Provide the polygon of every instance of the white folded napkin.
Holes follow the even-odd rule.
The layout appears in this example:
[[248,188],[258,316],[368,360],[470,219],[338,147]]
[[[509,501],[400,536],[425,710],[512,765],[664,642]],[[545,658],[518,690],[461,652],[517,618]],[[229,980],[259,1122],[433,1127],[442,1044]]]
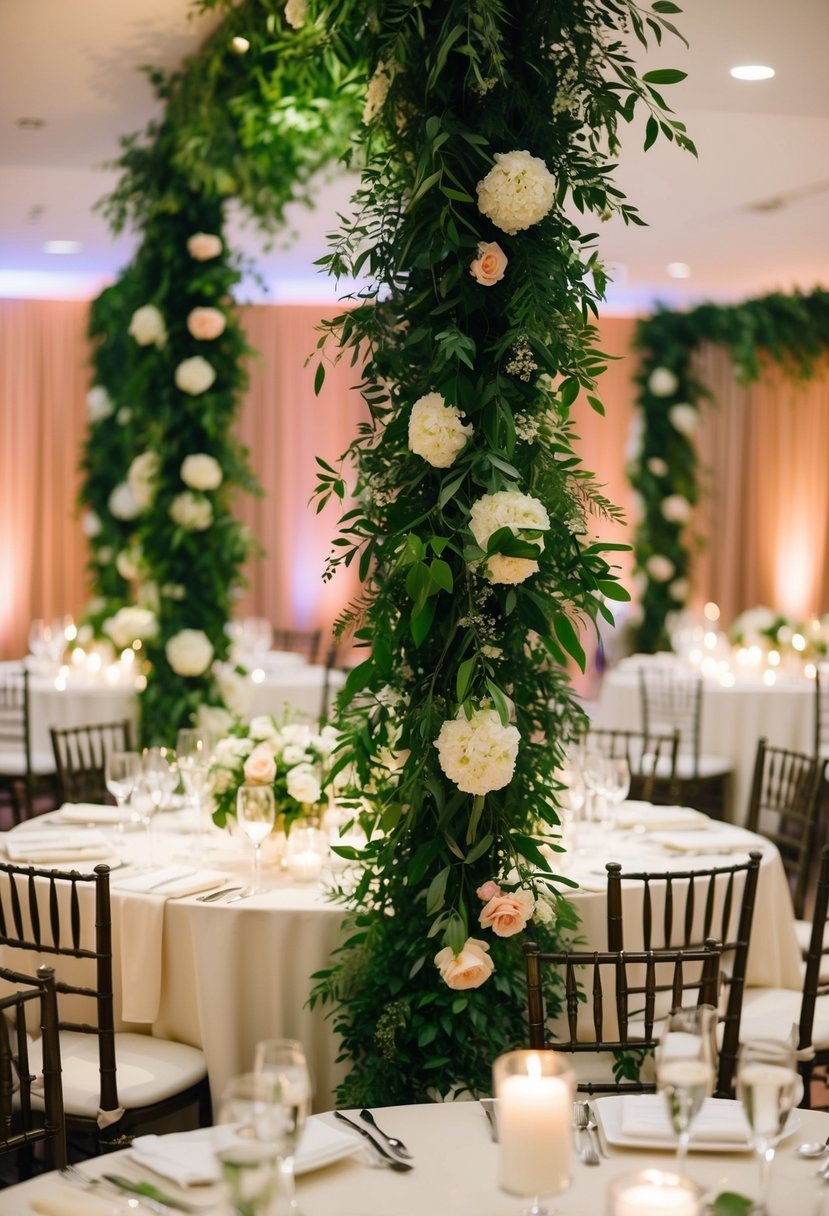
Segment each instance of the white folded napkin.
[[100,804],[74,803],[64,803],[56,813],[64,823],[95,824],[117,826],[129,820],[129,814],[118,807]]
[[173,864],[136,873],[126,870],[113,876],[111,886],[115,889],[127,892],[156,895],[164,899],[179,898],[218,887],[226,880],[226,876],[218,871],[195,869],[179,864]]
[[702,832],[694,830],[657,831],[648,833],[647,838],[648,843],[657,844],[666,849],[677,852],[704,855],[723,853],[746,853],[755,847],[743,832],[730,832],[726,829]]
[[112,856],[112,845],[98,830],[64,832],[44,827],[38,830],[12,831],[2,836],[7,857],[13,862],[26,861],[38,862],[50,860],[97,859]]
[[[692,1127],[691,1140],[696,1143],[724,1143],[745,1146],[751,1142],[751,1132],[741,1107],[736,1102],[720,1099],[708,1098],[704,1103]],[[647,1141],[676,1141],[676,1134],[669,1123],[666,1098],[660,1094],[624,1095],[622,1107],[621,1130],[625,1138]]]
[[711,824],[710,818],[701,812],[689,807],[679,806],[664,806],[638,801],[629,800],[623,803],[614,814],[614,821],[617,826],[623,828],[643,827],[649,829],[665,829],[700,830]]

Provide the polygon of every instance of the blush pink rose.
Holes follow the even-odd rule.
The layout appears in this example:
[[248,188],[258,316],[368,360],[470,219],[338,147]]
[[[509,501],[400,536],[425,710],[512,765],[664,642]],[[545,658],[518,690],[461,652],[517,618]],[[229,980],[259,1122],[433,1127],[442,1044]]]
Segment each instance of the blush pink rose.
[[187,250],[195,260],[209,260],[220,255],[223,248],[222,240],[218,235],[199,232],[190,237],[187,242]]
[[250,754],[244,762],[244,775],[246,781],[258,784],[270,784],[276,777],[276,764],[272,750],[266,745],[258,745]]
[[532,893],[526,890],[520,889],[512,893],[500,893],[491,898],[482,910],[478,921],[482,928],[492,928],[495,934],[501,937],[509,937],[521,932],[532,916],[535,902]]
[[484,242],[479,244],[476,258],[470,264],[470,272],[479,284],[486,286],[492,286],[503,279],[508,262],[507,256],[496,242]]
[[187,318],[187,329],[196,340],[211,341],[219,337],[224,331],[226,327],[226,319],[224,313],[217,309],[206,307],[197,307],[190,312]]
[[434,960],[442,978],[450,988],[462,990],[480,987],[489,978],[494,969],[494,963],[488,956],[489,947],[487,943],[469,937],[457,956],[450,947],[446,947],[437,953]]
[[502,893],[499,885],[490,879],[482,885],[476,892],[477,896],[485,902]]

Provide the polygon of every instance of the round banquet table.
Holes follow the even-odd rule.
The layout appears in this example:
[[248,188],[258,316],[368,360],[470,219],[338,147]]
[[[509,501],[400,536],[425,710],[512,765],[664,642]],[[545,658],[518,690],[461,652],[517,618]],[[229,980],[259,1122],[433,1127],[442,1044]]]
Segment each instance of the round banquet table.
[[[497,1184],[498,1146],[492,1142],[486,1117],[477,1102],[456,1102],[443,1105],[401,1106],[382,1110],[381,1127],[405,1141],[414,1159],[414,1168],[405,1174],[372,1165],[363,1151],[297,1178],[297,1194],[302,1216],[419,1216],[426,1210],[445,1216],[516,1216],[527,1203],[500,1191]],[[778,1146],[771,1174],[769,1216],[782,1216],[795,1209],[803,1216],[825,1216],[829,1209],[829,1186],[816,1177],[816,1162],[797,1157],[794,1146],[804,1140],[823,1142],[829,1135],[829,1114],[797,1110],[798,1128]],[[570,1189],[549,1204],[557,1216],[603,1216],[608,1185],[617,1175],[652,1168],[670,1171],[674,1160],[670,1150],[608,1147],[599,1167],[588,1167],[574,1157]],[[727,1190],[751,1197],[757,1193],[757,1166],[752,1152],[690,1152],[687,1173],[712,1197]],[[49,1174],[7,1190],[0,1197],[0,1212],[21,1216],[36,1211],[31,1202],[51,1200],[50,1216],[61,1216],[60,1199],[76,1205],[85,1195]],[[173,1183],[156,1180],[171,1197],[184,1199],[205,1216],[228,1216],[230,1209],[218,1202],[218,1187],[180,1189]],[[152,1176],[130,1159],[128,1150],[85,1162],[81,1168],[91,1176],[114,1172],[134,1180],[146,1180]],[[95,1213],[125,1213],[130,1209],[116,1197],[99,1190],[95,1200]],[[328,1114],[317,1117],[341,1130],[344,1126]]]
[[[128,885],[141,882],[147,846],[143,831],[118,831],[98,825],[104,840],[101,859],[124,865],[111,874],[116,1011],[119,1027],[167,1037],[204,1049],[212,1091],[217,1102],[230,1076],[250,1069],[257,1041],[272,1037],[296,1038],[304,1044],[315,1081],[315,1110],[328,1110],[345,1067],[337,1062],[339,1046],[323,1007],[307,1008],[313,973],[324,968],[342,939],[342,906],[328,899],[320,884],[295,883],[278,868],[263,866],[263,893],[235,903],[203,903],[196,895],[130,890]],[[559,866],[583,885],[571,897],[581,917],[580,937],[589,949],[606,949],[605,861],[617,860],[627,869],[671,870],[738,861],[752,848],[762,849],[753,938],[748,963],[747,984],[800,989],[801,971],[790,897],[779,855],[773,845],[739,828],[701,819],[698,852],[677,854],[634,829],[603,831],[600,840],[565,854]],[[176,865],[188,871],[190,881],[198,890],[228,882],[236,886],[251,882],[251,852],[246,841],[217,830],[210,835],[203,858],[198,858],[189,812],[161,812],[153,823],[155,865]],[[25,823],[0,837],[24,861],[29,841],[66,840],[66,832],[87,830],[65,822],[58,811]],[[628,924],[641,923],[640,891],[623,888],[623,904]],[[725,829],[729,853],[705,853],[706,841],[721,848]],[[88,857],[61,863],[91,870],[97,861]],[[114,809],[92,807],[82,814],[114,814]],[[655,816],[665,815],[665,808],[643,806]],[[635,936],[629,931],[625,944],[635,949]],[[52,864],[41,855],[35,862],[42,867]]]
[[[814,744],[815,682],[804,677],[779,677],[773,686],[767,686],[758,677],[738,676],[732,686],[724,686],[714,679],[704,679],[701,721],[701,752],[731,759],[734,769],[732,803],[728,817],[738,823],[745,822],[758,739],[765,737],[770,745],[812,754]],[[642,730],[639,676],[632,659],[605,673],[594,720],[597,727]]]

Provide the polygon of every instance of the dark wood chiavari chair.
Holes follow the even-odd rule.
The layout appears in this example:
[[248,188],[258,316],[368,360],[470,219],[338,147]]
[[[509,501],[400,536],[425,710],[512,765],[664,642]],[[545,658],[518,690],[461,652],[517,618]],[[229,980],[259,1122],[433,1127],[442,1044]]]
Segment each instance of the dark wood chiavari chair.
[[626,759],[631,775],[630,798],[653,802],[674,802],[673,779],[675,775],[680,738],[678,730],[662,734],[631,730],[604,728],[591,725],[583,739],[584,748],[613,759]]
[[57,775],[60,802],[78,802],[105,803],[107,796],[105,773],[107,756],[113,751],[132,751],[132,730],[129,720],[60,729],[52,728],[50,732]]

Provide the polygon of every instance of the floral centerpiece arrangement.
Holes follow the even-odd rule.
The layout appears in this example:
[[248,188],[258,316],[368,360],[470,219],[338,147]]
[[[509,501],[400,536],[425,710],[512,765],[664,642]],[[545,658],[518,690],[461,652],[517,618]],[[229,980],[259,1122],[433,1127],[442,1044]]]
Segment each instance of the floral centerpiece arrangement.
[[766,652],[774,650],[783,655],[795,655],[804,661],[819,659],[829,653],[829,614],[807,621],[803,621],[762,605],[758,605],[739,614],[732,623],[728,631],[729,641],[736,646],[749,648],[755,646]]
[[298,818],[317,820],[325,810],[327,799],[324,790],[331,767],[331,758],[338,741],[338,733],[329,725],[316,732],[309,724],[288,721],[278,724],[271,714],[254,717],[249,723],[237,722],[215,746],[212,770],[214,811],[213,820],[223,828],[236,814],[236,797],[239,787],[244,784],[272,785],[278,814],[283,817],[284,831]]

